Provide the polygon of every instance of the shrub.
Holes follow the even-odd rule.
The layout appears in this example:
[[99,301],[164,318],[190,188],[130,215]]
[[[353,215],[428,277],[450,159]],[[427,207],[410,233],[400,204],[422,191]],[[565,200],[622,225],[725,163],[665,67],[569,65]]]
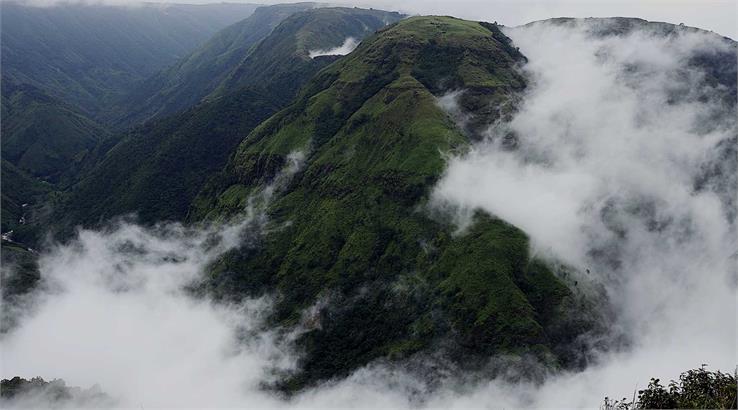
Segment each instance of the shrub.
[[673,380],[666,386],[662,385],[660,379],[652,378],[647,388],[639,391],[637,400],[629,401],[625,398],[621,400],[611,400],[607,396],[601,406],[602,410],[662,409],[737,409],[737,394],[736,373],[731,374],[718,371],[713,372],[706,369],[707,366],[703,364],[700,368],[685,372],[680,375],[678,381]]

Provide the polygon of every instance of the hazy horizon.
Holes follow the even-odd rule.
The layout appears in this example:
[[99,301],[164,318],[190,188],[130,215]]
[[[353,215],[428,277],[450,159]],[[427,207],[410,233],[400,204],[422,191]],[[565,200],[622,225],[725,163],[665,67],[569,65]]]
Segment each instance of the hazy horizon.
[[[524,1],[502,0],[462,0],[450,2],[438,1],[408,0],[399,5],[397,1],[385,0],[343,0],[339,1],[315,1],[338,6],[355,6],[403,12],[409,14],[436,15],[450,15],[461,18],[479,21],[498,21],[501,25],[516,26],[539,20],[558,17],[630,17],[690,26],[715,32],[734,40],[738,39],[738,3],[730,0],[680,0],[612,1],[530,0]],[[162,1],[117,0],[83,0],[77,1],[55,0],[0,0],[0,3],[11,2],[37,6],[66,3],[129,5],[141,3],[200,4],[226,3],[271,4],[299,3],[304,1],[281,1],[277,0],[255,1],[228,1],[206,0]]]

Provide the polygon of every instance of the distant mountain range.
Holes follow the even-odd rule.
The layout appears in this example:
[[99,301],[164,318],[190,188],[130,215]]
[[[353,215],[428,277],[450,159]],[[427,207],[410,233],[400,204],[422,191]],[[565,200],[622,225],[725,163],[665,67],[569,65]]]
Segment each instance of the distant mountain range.
[[2,45],[3,79],[13,82],[31,84],[53,96],[78,107],[85,113],[94,117],[100,114],[106,106],[127,91],[137,82],[176,62],[223,28],[251,15],[257,6],[250,4],[225,3],[208,5],[188,5],[148,3],[135,7],[73,4],[62,4],[46,7],[33,7],[11,2],[2,2]]

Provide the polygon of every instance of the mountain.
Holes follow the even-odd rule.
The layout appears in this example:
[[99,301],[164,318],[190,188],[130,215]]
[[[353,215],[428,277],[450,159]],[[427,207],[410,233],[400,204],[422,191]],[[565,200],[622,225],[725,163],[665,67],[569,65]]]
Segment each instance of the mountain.
[[2,198],[1,202],[2,212],[2,225],[1,229],[4,234],[14,230],[17,231],[25,222],[25,217],[26,209],[29,204],[41,201],[53,188],[50,184],[36,179],[16,167],[8,161],[4,159],[2,161]]
[[311,58],[310,51],[323,50],[339,47],[349,38],[360,40],[373,33],[378,29],[399,20],[404,16],[398,13],[354,8],[322,8],[307,12],[297,13],[278,26],[269,37],[260,42],[245,60],[234,69],[213,94],[217,96],[232,90],[245,86],[262,86],[279,98],[288,101],[292,99],[303,83],[305,76],[312,71],[316,61],[322,57]]
[[487,214],[478,213],[472,226],[460,233],[448,214],[428,208],[429,192],[446,167],[443,153],[466,149],[471,141],[439,106],[438,98],[452,90],[469,89],[466,104],[475,112],[504,112],[527,83],[515,67],[525,59],[495,25],[446,17],[413,17],[391,26],[365,40],[354,52],[323,70],[302,90],[294,103],[259,126],[244,139],[222,173],[201,191],[190,214],[192,219],[224,219],[240,213],[266,190],[268,226],[260,242],[228,254],[214,266],[204,288],[225,299],[268,293],[278,295],[272,323],[296,331],[298,348],[303,355],[297,369],[277,384],[287,392],[343,375],[376,359],[394,360],[410,358],[434,348],[444,352],[448,361],[473,369],[492,354],[531,354],[555,366],[572,366],[578,361],[576,337],[593,325],[588,316],[575,314],[587,304],[572,293],[547,264],[531,255],[527,236],[517,228]]
[[[153,223],[164,219],[181,220],[186,217],[191,202],[210,176],[221,170],[238,144],[252,129],[289,103],[289,96],[321,69],[333,61],[335,57],[310,59],[304,50],[331,47],[351,35],[368,34],[385,25],[384,21],[400,18],[400,14],[359,9],[328,8],[311,10],[294,14],[281,23],[257,48],[246,60],[247,65],[251,59],[282,62],[286,65],[273,68],[274,78],[262,78],[261,83],[242,86],[220,96],[211,98],[183,113],[160,120],[151,121],[133,130],[105,155],[97,166],[83,174],[80,182],[74,188],[66,205],[59,210],[59,220],[65,220],[70,227],[77,224],[92,225],[114,216],[134,212],[138,213],[142,222]],[[306,32],[318,33],[322,26],[328,32],[324,35],[305,36]],[[282,44],[281,48],[262,48],[262,44]],[[300,42],[300,46],[288,47],[289,42]],[[284,81],[287,76],[290,80],[289,84]]]
[[34,7],[12,2],[2,2],[2,46],[3,78],[18,83],[32,85],[69,104],[77,106],[85,113],[94,117],[100,114],[108,104],[129,90],[133,85],[185,56],[217,31],[250,15],[257,6],[249,4],[230,4],[188,5],[147,3],[137,6],[119,6],[72,3],[59,3],[46,7]]
[[[385,388],[400,392],[401,405],[449,403],[460,391],[466,405],[514,390],[517,405],[545,404],[562,386],[591,391],[591,375],[606,377],[648,356],[678,329],[691,329],[703,296],[725,288],[734,237],[729,228],[736,215],[736,55],[736,42],[688,53],[673,48],[679,68],[662,78],[665,98],[632,102],[654,89],[626,96],[626,105],[598,111],[607,118],[621,108],[636,114],[621,117],[655,129],[648,111],[679,109],[664,118],[675,121],[693,102],[711,98],[716,111],[698,108],[697,133],[701,147],[671,143],[670,132],[610,133],[631,128],[595,129],[599,122],[584,114],[587,132],[577,131],[578,110],[565,111],[548,122],[521,108],[549,84],[540,67],[572,80],[543,102],[555,107],[568,90],[590,86],[606,100],[622,91],[569,66],[586,62],[556,55],[563,65],[545,68],[539,60],[522,70],[527,58],[497,25],[438,16],[408,18],[381,11],[296,4],[261,8],[142,83],[122,106],[113,105],[127,89],[100,76],[100,85],[111,88],[88,101],[75,97],[76,84],[31,80],[19,71],[2,80],[2,298],[19,312],[3,309],[0,335],[33,316],[42,317],[13,341],[29,358],[51,322],[73,328],[107,321],[109,314],[84,315],[102,300],[110,300],[116,313],[134,328],[154,329],[137,310],[129,321],[130,302],[157,300],[153,316],[188,325],[151,333],[134,358],[160,356],[162,343],[208,329],[208,336],[183,350],[225,340],[234,354],[223,357],[222,346],[174,368],[170,356],[143,367],[121,362],[127,373],[160,380],[183,369],[196,369],[166,386],[134,391],[135,401],[170,395],[182,398],[182,380],[195,379],[197,394],[214,390],[199,384],[215,371],[252,365],[260,372],[223,372],[238,390],[235,399],[264,399],[253,385],[289,395],[314,386],[320,387],[287,403],[310,404],[316,395],[329,391],[322,404],[339,396],[374,397]],[[483,210],[473,211],[462,225],[455,205],[434,203],[431,195],[450,172],[449,159],[474,149],[491,125],[512,118],[514,114],[531,115],[543,141],[574,147],[585,138],[604,138],[602,157],[580,157],[585,149],[574,149],[567,163],[590,161],[596,171],[619,146],[609,144],[618,138],[664,137],[652,154],[646,151],[633,176],[625,160],[577,211],[604,229],[603,239],[593,225],[576,226],[584,239],[569,242],[594,262],[618,266],[604,272],[580,261],[581,277],[572,267],[535,252],[524,229]],[[735,402],[735,375],[708,374],[704,369],[687,372],[667,393],[656,378],[630,403],[605,401],[605,406],[718,406]],[[54,394],[49,401],[63,407],[80,394],[107,406],[108,397],[99,391],[68,387],[61,381],[2,379],[3,396]],[[136,213],[144,226],[174,220],[187,224],[88,232],[71,244],[60,243],[42,257],[28,246],[48,231],[67,233],[76,225],[99,227],[125,213]],[[686,27],[618,18],[590,20],[591,35],[615,38],[645,28],[669,40]],[[608,79],[636,88],[650,81],[653,65],[634,63],[606,67]],[[645,185],[649,161],[664,162],[669,155],[690,174],[679,185],[654,187],[677,172]],[[529,169],[555,167],[510,131],[495,148],[537,161]],[[250,222],[238,248],[210,258],[227,247],[215,229],[243,219]],[[617,52],[651,51],[630,37],[622,50],[609,41],[590,55],[606,63]],[[635,181],[648,201],[631,200],[627,189],[612,198],[601,194],[620,190],[615,173]],[[575,130],[574,145],[550,138],[554,124]],[[531,203],[546,181],[533,171],[534,190],[511,203]],[[511,189],[486,183],[491,195],[515,196]],[[99,122],[132,128],[113,136]],[[677,266],[695,255],[716,263]],[[130,85],[158,69],[146,69],[125,79]],[[545,196],[534,212],[552,216]],[[705,329],[723,328],[724,316],[717,315]],[[50,292],[39,304],[32,290],[39,286]],[[556,19],[542,24],[581,24],[578,19]],[[558,372],[584,369],[595,357],[594,373]],[[526,226],[549,227],[537,214]],[[265,360],[244,360],[250,352],[271,357]],[[645,330],[646,337],[624,337],[634,329]],[[684,159],[688,150],[711,161]],[[227,326],[208,326],[210,313]],[[39,308],[43,315],[15,315]],[[653,61],[667,60],[659,48]],[[680,317],[663,316],[664,306]],[[619,314],[644,318],[620,321]],[[459,109],[448,110],[449,95]],[[711,285],[692,295],[701,282]],[[590,173],[562,170],[576,177]],[[230,390],[213,389],[229,399]],[[148,274],[167,274],[150,282]],[[690,197],[684,205],[670,200]],[[661,288],[669,291],[652,301]]]
[[59,200],[59,195],[52,193],[72,183],[77,175],[102,144],[113,139],[108,131],[75,108],[29,84],[18,84],[2,79],[2,113],[0,151],[2,158],[2,198],[0,202],[2,209],[2,230],[4,234],[13,231],[12,238],[17,241],[33,243],[43,235],[47,224],[38,225],[38,217],[48,217],[51,204]]
[[280,108],[269,96],[256,90],[245,89],[230,96],[197,106],[180,114],[135,128],[105,154],[96,166],[82,175],[81,180],[73,189],[68,203],[59,210],[60,215],[72,225],[81,224],[91,226],[117,215],[136,212],[143,222],[153,223],[162,220],[176,220],[184,218],[190,203],[208,176],[222,168],[232,150],[249,131]]
[[101,141],[111,136],[106,130],[73,107],[47,94],[41,90],[29,84],[16,84],[3,80],[2,95],[2,157],[29,175],[54,183],[59,182],[65,174],[73,173],[80,165],[90,151]]
[[604,18],[556,18],[528,23],[524,26],[531,26],[539,24],[552,24],[564,26],[575,26],[580,25],[586,28],[589,34],[598,37],[616,37],[628,35],[635,32],[648,33],[660,37],[667,38],[686,33],[698,33],[723,43],[726,47],[722,50],[714,50],[706,49],[689,58],[689,65],[703,72],[705,76],[705,83],[713,86],[719,84],[724,87],[723,96],[725,104],[735,105],[738,97],[738,76],[736,75],[735,50],[737,46],[735,41],[726,37],[694,27],[687,26],[682,24],[676,25],[671,23],[650,21],[638,18],[622,17],[608,17]]
[[251,16],[220,31],[190,54],[172,66],[157,73],[139,85],[125,97],[118,112],[111,114],[119,116],[114,122],[121,124],[127,124],[145,121],[153,117],[160,117],[176,113],[191,107],[213,91],[226,77],[249,53],[253,46],[264,38],[283,20],[293,13],[311,9],[318,6],[314,3],[297,3],[258,7]]

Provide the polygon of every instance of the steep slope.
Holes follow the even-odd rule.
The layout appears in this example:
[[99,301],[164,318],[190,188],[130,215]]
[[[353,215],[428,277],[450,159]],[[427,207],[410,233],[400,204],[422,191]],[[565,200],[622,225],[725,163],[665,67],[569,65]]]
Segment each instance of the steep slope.
[[[363,42],[354,53],[324,69],[301,93],[296,102],[264,123],[245,138],[222,174],[206,187],[195,202],[191,218],[226,218],[253,204],[253,194],[267,188],[273,195],[266,211],[269,223],[262,241],[229,254],[214,267],[205,287],[220,297],[229,298],[269,291],[278,294],[273,321],[298,332],[296,344],[304,356],[297,369],[278,385],[288,391],[344,374],[377,358],[403,359],[434,346],[445,351],[447,360],[473,367],[495,353],[530,354],[551,362],[571,366],[576,360],[574,340],[590,323],[569,314],[575,297],[545,264],[530,255],[526,234],[501,220],[478,213],[472,226],[460,234],[444,212],[427,207],[428,193],[445,168],[443,153],[465,148],[470,141],[439,106],[436,98],[454,89],[467,89],[477,111],[504,112],[526,83],[514,67],[524,59],[496,26],[444,17],[413,17],[390,27]],[[294,172],[301,157],[305,162],[288,182],[280,170],[287,167]]]
[[103,128],[72,107],[46,94],[34,86],[14,84],[3,80],[2,89],[2,157],[30,175],[55,183],[59,182],[65,174],[73,173],[88,153],[102,140],[109,137],[108,132]]
[[250,15],[257,6],[246,4],[186,5],[149,3],[136,7],[58,3],[49,7],[33,7],[11,2],[2,2],[2,47],[3,77],[19,83],[31,84],[66,102],[79,107],[87,114],[96,115],[115,97],[130,89],[135,82],[140,81],[184,56],[217,31]]
[[322,8],[307,12],[297,13],[278,26],[268,38],[264,39],[241,64],[234,68],[227,78],[214,93],[216,96],[244,86],[259,86],[267,84],[266,89],[272,94],[286,101],[292,99],[302,85],[305,77],[311,74],[317,60],[322,60],[330,57],[310,58],[310,51],[334,48],[340,46],[348,37],[358,41],[387,25],[400,20],[403,16],[398,13],[354,8]]
[[38,254],[22,245],[4,237],[0,242],[0,281],[1,285],[0,292],[3,302],[3,308],[0,314],[0,335],[4,334],[17,325],[19,306],[23,305],[28,294],[38,286],[40,278],[40,273],[38,267]]
[[144,222],[151,223],[162,220],[175,220],[183,218],[192,199],[197,193],[208,175],[222,168],[229,155],[244,135],[280,108],[270,97],[258,91],[245,89],[230,96],[197,106],[185,112],[163,120],[150,122],[133,130],[111,149],[92,170],[84,174],[79,184],[74,187],[69,202],[57,211],[59,216],[68,222],[70,226],[80,224],[90,226],[114,216],[136,211]]
[[121,108],[111,114],[119,125],[141,122],[151,118],[165,116],[190,108],[215,89],[226,77],[248,54],[253,46],[268,35],[279,23],[293,13],[317,7],[315,3],[296,3],[261,7],[257,8],[251,16],[222,30],[189,55],[174,65],[157,73],[138,86],[120,104]]
[[1,230],[4,234],[14,230],[16,231],[24,225],[20,221],[25,219],[26,207],[30,204],[41,201],[53,188],[50,184],[37,180],[22,171],[6,160],[2,158],[2,166],[0,180],[1,184],[2,197],[0,205],[2,209],[2,223]]
[[[219,97],[212,98],[179,115],[159,121],[153,121],[134,130],[110,151],[96,167],[86,174],[75,188],[66,206],[59,210],[59,218],[69,226],[78,224],[93,225],[114,216],[136,211],[144,223],[153,223],[164,219],[180,220],[185,217],[190,204],[209,176],[221,170],[237,145],[253,128],[290,102],[287,96],[335,58],[306,59],[297,65],[274,66],[274,72],[289,73],[291,83],[285,85],[283,75],[265,79],[259,84],[236,89]],[[345,23],[348,15],[364,16],[367,10],[333,8],[311,10],[291,16],[281,24],[261,44],[296,42],[308,28],[312,33],[325,29],[327,38],[343,38],[365,28],[360,18]],[[261,49],[254,58],[286,63],[284,47],[279,49]],[[321,36],[303,41],[304,47],[319,48],[333,45],[322,41]],[[395,14],[376,11],[370,15]],[[319,15],[320,25],[317,18],[310,18],[314,14]]]

